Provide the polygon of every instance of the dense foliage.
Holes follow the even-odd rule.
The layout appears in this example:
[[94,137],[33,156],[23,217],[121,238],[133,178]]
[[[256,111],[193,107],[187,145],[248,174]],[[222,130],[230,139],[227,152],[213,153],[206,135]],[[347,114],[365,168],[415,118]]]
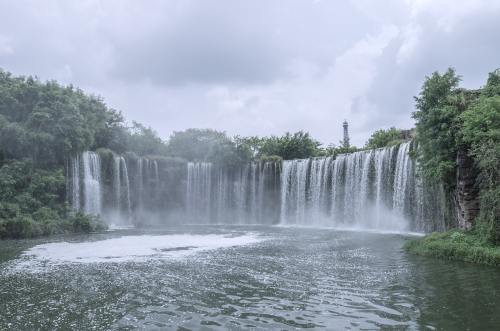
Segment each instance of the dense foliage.
[[108,146],[117,150],[126,148],[121,145],[128,139],[123,139],[127,133],[120,113],[108,108],[99,97],[85,95],[82,91],[69,86],[65,87],[53,82],[43,83],[33,77],[14,77],[10,74],[0,70],[0,237],[30,237],[57,233],[79,231],[89,231],[100,226],[96,220],[88,216],[71,214],[65,203],[65,181],[63,172],[67,156],[101,145]]
[[480,188],[480,215],[476,220],[475,229],[479,237],[485,242],[500,245],[500,85],[500,70],[490,73],[486,86],[479,90],[465,90],[458,87],[460,77],[456,75],[453,69],[449,69],[445,74],[435,73],[427,78],[416,101],[417,110],[414,114],[416,122],[418,148],[418,158],[424,174],[428,178],[441,180],[447,187],[449,192],[453,192],[456,181],[457,155],[458,151],[464,151],[473,158],[474,163],[479,172],[475,185]]
[[70,215],[64,202],[65,180],[61,169],[53,170],[36,169],[30,160],[23,161],[9,161],[3,164],[0,168],[0,238],[10,237],[18,238],[69,232],[93,231],[102,225],[91,217],[80,214],[76,215]]
[[419,146],[419,160],[427,177],[443,180],[445,184],[453,185],[455,176],[455,161],[457,150],[457,136],[461,130],[458,121],[460,110],[458,105],[464,98],[457,88],[460,81],[460,77],[456,75],[454,69],[450,69],[442,75],[436,72],[426,79],[419,96],[415,98],[417,111],[413,115],[416,121],[417,139]]
[[402,141],[402,137],[401,130],[394,128],[396,127],[392,127],[386,130],[382,129],[374,132],[366,143],[365,148],[374,149],[398,144]]
[[470,146],[470,153],[475,160],[480,172],[477,183],[480,188],[480,214],[477,220],[477,229],[482,238],[486,241],[500,245],[500,125],[500,70],[490,73],[486,86],[482,90],[478,100],[462,114],[460,118],[463,122],[461,133],[463,141]]
[[320,143],[312,138],[311,138],[309,134],[302,131],[300,131],[293,134],[287,132],[286,134],[280,137],[272,136],[263,140],[261,147],[258,153],[259,156],[265,156],[276,155],[288,160],[289,159],[301,159],[319,155],[319,149]]

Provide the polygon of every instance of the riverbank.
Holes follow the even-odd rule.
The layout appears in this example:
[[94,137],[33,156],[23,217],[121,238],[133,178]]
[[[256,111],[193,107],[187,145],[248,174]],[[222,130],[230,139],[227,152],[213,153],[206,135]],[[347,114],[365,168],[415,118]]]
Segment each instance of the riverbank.
[[442,233],[432,233],[424,237],[409,240],[405,243],[404,247],[407,252],[424,256],[429,256],[451,260],[456,260],[487,265],[500,266],[500,247],[484,243],[478,236],[472,233],[466,233],[456,230],[452,230]]

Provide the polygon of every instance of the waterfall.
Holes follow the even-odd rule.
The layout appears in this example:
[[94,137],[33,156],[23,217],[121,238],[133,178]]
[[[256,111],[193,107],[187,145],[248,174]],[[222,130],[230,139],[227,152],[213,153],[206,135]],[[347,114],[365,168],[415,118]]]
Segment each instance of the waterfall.
[[154,173],[154,187],[155,193],[154,191],[155,198],[157,198],[160,190],[160,182],[159,173],[158,162],[155,160],[152,161],[152,162]]
[[120,166],[123,170],[122,172],[125,185],[125,200],[126,204],[127,218],[131,216],[132,212],[131,208],[130,187],[130,183],[128,173],[128,171],[125,159],[122,157],[120,157]]
[[113,183],[115,204],[115,208],[119,211],[121,208],[121,177],[120,170],[121,162],[121,158],[117,156],[114,156],[113,159],[114,161],[113,166]]
[[405,201],[407,194],[407,187],[408,179],[411,174],[410,172],[412,163],[408,154],[410,142],[400,144],[396,164],[393,194],[393,210],[402,216],[404,215]]
[[391,230],[418,230],[424,213],[416,207],[424,194],[422,185],[412,184],[415,177],[415,162],[409,156],[410,142],[406,142],[397,147],[391,147],[339,155],[334,160],[330,157],[307,160],[294,160],[284,161],[281,176],[281,224],[320,225]]
[[83,174],[84,204],[83,209],[87,214],[98,215],[101,213],[101,189],[100,176],[101,172],[100,163],[100,159],[99,155],[93,152],[87,152],[82,153],[83,169]]
[[392,147],[375,150],[374,160],[375,164],[375,211],[376,225],[378,228],[381,224],[382,218],[384,217],[383,212],[386,207],[386,203],[387,199],[386,197],[388,190],[388,183],[390,182],[391,170],[391,166],[392,158],[395,147]]
[[309,159],[301,160],[283,161],[281,209],[282,214],[281,217],[283,223],[298,224],[302,224],[305,222],[307,197],[306,186],[308,180],[307,176],[310,163]]
[[137,165],[136,186],[137,204],[138,208],[136,209],[142,210],[143,208],[144,182],[143,169],[143,160],[144,159],[140,158],[137,161]]
[[143,216],[145,212],[152,213],[156,212],[161,213],[166,212],[165,203],[160,196],[160,168],[158,161],[145,158],[131,159],[118,155],[110,154],[102,159],[97,153],[88,151],[68,159],[67,181],[68,197],[74,210],[83,210],[85,213],[99,215],[111,225],[131,225],[131,222],[137,223],[145,219],[136,216]]
[[70,179],[68,182],[69,183],[68,188],[71,193],[71,201],[73,209],[77,211],[81,210],[80,191],[80,156],[76,155],[75,157],[71,158],[69,163],[70,167],[68,170],[68,174]]
[[206,223],[249,224],[269,224],[276,223],[279,216],[274,205],[279,199],[279,194],[276,194],[276,188],[280,186],[275,177],[279,176],[276,163],[251,162],[240,167],[224,167],[204,162],[190,162],[187,166],[187,177],[186,214],[189,222]]
[[187,211],[190,217],[189,221],[206,223],[210,221],[211,201],[211,195],[212,163],[202,162],[197,163],[189,162],[187,165],[188,169],[187,180],[187,192],[186,203]]
[[179,160],[138,158],[115,155],[101,159],[95,152],[85,152],[67,160],[67,195],[74,209],[101,216],[108,222],[146,224],[155,214],[157,223],[251,224],[316,225],[334,227],[426,232],[445,229],[448,199],[441,184],[427,182],[421,174],[417,162],[409,156],[413,147],[411,141],[395,146],[328,157],[270,162],[253,162],[230,166],[205,162],[190,162],[186,164]]
[[127,166],[124,156],[113,156],[113,174],[112,189],[114,197],[113,205],[109,206],[110,212],[112,212],[115,217],[113,221],[119,224],[128,223],[132,214],[130,192],[130,185]]
[[346,155],[339,155],[333,162],[333,171],[331,177],[331,187],[332,191],[331,196],[331,213],[332,217],[338,224],[341,219],[341,216],[344,212],[344,204],[340,203],[341,199],[344,195],[344,189],[345,177],[344,173],[345,171]]

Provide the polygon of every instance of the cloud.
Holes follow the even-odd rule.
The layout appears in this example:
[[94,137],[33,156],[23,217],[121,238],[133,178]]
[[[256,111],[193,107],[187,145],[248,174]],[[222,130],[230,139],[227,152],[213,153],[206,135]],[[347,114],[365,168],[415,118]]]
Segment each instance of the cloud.
[[9,55],[13,53],[14,51],[9,39],[1,35],[0,36],[0,55]]
[[341,122],[346,118],[350,123],[352,142],[361,146],[373,131],[380,127],[412,127],[413,96],[417,94],[426,74],[453,66],[464,76],[464,86],[477,87],[484,83],[488,72],[499,66],[497,59],[500,52],[500,2],[481,0],[465,0],[458,6],[455,1],[393,0],[381,3],[369,0],[333,1],[291,0],[286,3],[276,0],[153,0],[146,2],[127,0],[43,1],[0,1],[0,66],[17,74],[34,74],[44,79],[57,79],[66,84],[72,83],[90,92],[102,95],[110,106],[122,110],[127,118],[149,124],[165,138],[173,131],[194,127],[212,127],[232,134],[253,135],[281,134],[286,131],[306,130],[324,143],[338,142],[342,135]]

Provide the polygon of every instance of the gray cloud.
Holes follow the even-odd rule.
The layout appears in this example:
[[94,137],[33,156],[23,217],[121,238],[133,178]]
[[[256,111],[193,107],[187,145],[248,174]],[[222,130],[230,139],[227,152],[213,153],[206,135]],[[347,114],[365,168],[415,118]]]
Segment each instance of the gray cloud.
[[295,58],[307,58],[324,65],[332,61],[332,55],[348,45],[341,36],[363,37],[364,31],[356,26],[357,20],[353,20],[356,9],[349,5],[340,7],[336,10],[324,12],[312,1],[289,1],[285,7],[281,1],[246,1],[242,0],[220,1],[187,1],[182,8],[163,8],[165,19],[159,22],[152,33],[122,40],[116,46],[117,60],[112,72],[118,78],[124,80],[148,79],[157,84],[173,85],[191,83],[197,84],[220,83],[247,83],[251,84],[268,83],[287,76],[286,65]]
[[34,74],[44,79],[56,79],[67,84],[71,83],[103,96],[109,105],[122,110],[128,119],[145,122],[166,138],[172,131],[195,127],[212,127],[233,134],[258,135],[281,134],[286,131],[307,130],[324,143],[339,142],[341,135],[341,123],[345,117],[351,124],[353,142],[361,146],[372,131],[381,127],[412,127],[413,96],[417,94],[425,75],[454,66],[464,77],[464,86],[477,87],[484,83],[487,73],[499,66],[497,59],[500,50],[499,23],[500,3],[484,0],[464,0],[459,7],[453,0],[393,0],[382,3],[368,0],[334,1],[302,0],[279,1],[209,0],[162,1],[92,0],[70,2],[61,0],[26,1],[0,0],[0,66],[17,74]]

